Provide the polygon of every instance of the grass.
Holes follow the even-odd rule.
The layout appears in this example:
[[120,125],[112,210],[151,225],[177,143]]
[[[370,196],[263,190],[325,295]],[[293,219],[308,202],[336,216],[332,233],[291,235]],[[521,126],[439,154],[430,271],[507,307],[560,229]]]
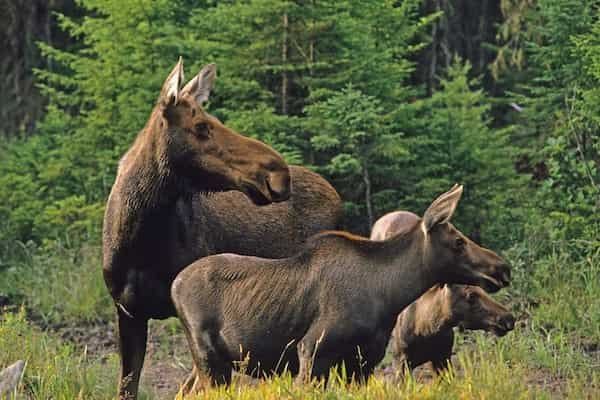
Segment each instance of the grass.
[[35,310],[34,317],[42,319],[46,324],[79,322],[80,321],[91,322],[112,320],[114,316],[114,307],[106,288],[101,271],[101,249],[97,246],[84,246],[76,250],[65,248],[57,244],[49,245],[43,248],[17,244],[19,248],[18,254],[12,257],[8,267],[0,271],[2,278],[0,282],[0,292],[9,296],[13,303],[22,303],[30,310]]
[[345,385],[335,372],[333,381],[326,387],[316,382],[310,385],[297,385],[289,375],[261,381],[249,386],[244,378],[235,377],[231,386],[214,388],[201,395],[189,396],[185,400],[202,399],[235,399],[239,400],[278,399],[455,399],[591,399],[600,398],[600,372],[592,367],[593,358],[583,355],[571,365],[566,364],[564,370],[554,370],[550,367],[540,368],[539,359],[530,356],[532,351],[540,351],[551,357],[559,358],[564,362],[573,361],[570,354],[562,354],[563,348],[549,344],[540,337],[533,335],[528,327],[524,331],[512,333],[500,340],[482,333],[459,338],[457,362],[450,371],[430,381],[408,377],[399,383],[379,375],[366,385]]
[[107,393],[113,392],[115,385],[113,371],[117,370],[117,358],[113,355],[107,359],[99,360],[91,360],[85,351],[77,351],[72,344],[65,343],[47,333],[42,332],[33,326],[26,320],[24,311],[14,314],[10,313],[4,314],[0,322],[0,369],[20,359],[27,361],[23,381],[19,390],[19,394],[31,399],[107,399]]
[[[457,335],[457,359],[454,370],[431,381],[409,377],[401,382],[394,382],[379,375],[366,385],[347,385],[335,378],[326,388],[319,384],[297,385],[289,375],[248,384],[248,379],[236,378],[231,386],[212,389],[198,398],[215,399],[388,399],[600,399],[600,258],[600,249],[593,249],[580,256],[563,248],[548,252],[542,257],[525,245],[511,249],[507,254],[514,266],[513,285],[496,296],[503,302],[510,305],[519,318],[517,329],[499,340],[485,333]],[[0,323],[0,369],[20,358],[27,361],[26,374],[19,392],[33,399],[105,399],[114,396],[114,381],[118,371],[116,355],[100,358],[88,354],[33,326],[22,311],[15,314],[5,314]],[[100,261],[97,249],[87,248],[76,252],[58,249],[54,252],[31,251],[18,262],[19,275],[14,271],[3,271],[0,289],[23,302],[28,309],[32,308],[48,322],[104,320],[112,319],[112,310],[100,274]],[[166,358],[176,344],[173,338],[182,333],[176,320],[161,321],[158,340],[162,354]]]
[[231,386],[211,389],[207,393],[197,396],[187,396],[188,400],[197,398],[216,399],[226,398],[243,400],[264,399],[425,399],[469,399],[473,398],[492,399],[509,399],[530,398],[536,392],[527,387],[527,382],[516,374],[514,369],[496,359],[489,360],[489,354],[483,355],[464,353],[460,357],[458,369],[462,370],[461,375],[452,370],[431,382],[421,383],[410,377],[398,382],[380,377],[373,378],[365,385],[353,384],[347,385],[338,377],[344,374],[333,373],[334,377],[326,387],[319,383],[307,385],[297,385],[289,375],[259,382],[255,385],[249,386],[236,381]]

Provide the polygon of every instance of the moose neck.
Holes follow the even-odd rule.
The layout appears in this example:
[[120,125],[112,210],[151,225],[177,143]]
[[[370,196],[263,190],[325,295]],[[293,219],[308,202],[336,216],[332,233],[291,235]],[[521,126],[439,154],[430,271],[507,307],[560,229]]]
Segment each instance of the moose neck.
[[169,161],[167,148],[168,140],[165,124],[159,110],[155,109],[144,129],[140,133],[131,147],[120,161],[117,177],[109,198],[108,205],[106,223],[110,224],[112,232],[122,239],[122,243],[133,241],[137,238],[148,224],[160,224],[160,215],[165,215],[169,212],[162,212],[173,206],[176,200],[185,194],[184,186],[182,182],[174,173]]
[[384,252],[388,254],[385,260],[383,268],[378,269],[382,272],[378,278],[380,293],[388,307],[387,311],[393,315],[397,315],[439,281],[439,271],[427,249],[425,236],[418,222],[414,228],[404,234],[393,237],[383,242]]
[[424,317],[415,319],[415,332],[420,335],[427,336],[436,334],[447,329],[451,328],[455,325],[452,316],[450,304],[444,293],[444,287],[441,285],[436,285],[420,297],[416,304],[418,314]]
[[121,162],[124,168],[122,189],[133,203],[134,208],[147,209],[153,209],[161,207],[173,202],[181,193],[181,188],[170,163],[168,155],[168,132],[166,132],[166,123],[162,117],[159,109],[155,109],[152,114],[148,123],[136,140]]

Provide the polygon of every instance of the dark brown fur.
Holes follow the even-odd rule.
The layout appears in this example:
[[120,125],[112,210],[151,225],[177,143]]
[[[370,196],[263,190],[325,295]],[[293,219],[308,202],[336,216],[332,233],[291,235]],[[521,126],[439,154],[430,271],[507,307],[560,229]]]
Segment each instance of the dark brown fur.
[[436,373],[448,367],[451,357],[454,340],[453,328],[460,325],[465,329],[474,330],[480,329],[492,332],[498,336],[503,336],[514,328],[515,319],[508,309],[490,297],[487,293],[477,286],[459,285],[436,285],[411,304],[399,315],[390,340],[390,347],[393,358],[394,368],[402,374],[405,366],[411,371],[419,365],[430,362]]
[[[496,302],[479,287],[460,285],[436,285],[405,309],[399,316],[391,338],[390,344],[395,370],[402,372],[405,365],[410,371],[420,365],[430,361],[435,371],[446,368],[450,360],[454,339],[453,328],[459,325],[466,329],[481,329],[494,332],[497,336],[502,336],[514,328],[514,317],[504,306]],[[410,229],[419,219],[418,215],[405,211],[397,211],[386,214],[375,222],[371,232],[371,240],[385,240],[405,232]]]
[[178,315],[182,320],[197,370],[200,374],[199,385],[210,383],[229,383],[233,362],[249,359],[245,373],[257,375],[268,374],[287,368],[303,381],[312,376],[327,378],[331,366],[344,363],[349,376],[359,378],[368,377],[377,363],[382,359],[398,314],[434,284],[449,282],[478,284],[495,291],[508,283],[509,269],[503,260],[493,252],[478,246],[463,235],[448,222],[462,191],[462,187],[455,187],[432,203],[425,216],[403,234],[386,241],[377,242],[342,232],[328,232],[315,236],[303,251],[294,257],[276,260],[230,254],[215,255],[198,260],[180,273],[174,281],[171,292]]
[[[118,334],[121,357],[120,398],[136,398],[140,373],[144,360],[148,319],[174,317],[175,311],[170,296],[170,286],[177,273],[195,259],[218,252],[228,251],[272,257],[283,257],[294,253],[308,236],[325,229],[335,228],[341,202],[336,192],[323,178],[301,167],[288,168],[283,159],[272,149],[264,144],[233,132],[203,110],[201,105],[208,97],[214,76],[214,66],[206,66],[184,89],[178,90],[183,69],[180,61],[168,77],[158,102],[146,125],[119,164],[118,173],[106,206],[103,236],[103,273],[108,288],[117,306]],[[232,189],[240,191],[234,192],[210,193]]]

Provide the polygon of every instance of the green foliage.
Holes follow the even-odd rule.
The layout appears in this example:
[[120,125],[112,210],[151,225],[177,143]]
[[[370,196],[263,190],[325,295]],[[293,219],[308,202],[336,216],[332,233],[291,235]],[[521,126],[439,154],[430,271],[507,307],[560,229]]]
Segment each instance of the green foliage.
[[[456,60],[448,71],[448,77],[440,80],[440,90],[434,93],[431,97],[415,103],[415,113],[406,124],[406,134],[410,144],[411,159],[398,161],[407,172],[402,178],[403,193],[398,202],[401,208],[423,212],[433,199],[457,182],[466,186],[455,221],[464,232],[489,244],[501,245],[518,236],[522,210],[526,204],[519,188],[523,183],[514,170],[513,162],[516,152],[508,140],[513,127],[494,128],[489,117],[490,103],[481,89],[477,79],[469,79],[470,63]],[[512,207],[519,203],[522,207]]]
[[396,159],[407,155],[406,147],[402,141],[401,133],[391,132],[384,119],[383,110],[380,102],[376,98],[366,95],[349,85],[326,100],[321,101],[307,107],[307,128],[316,133],[311,138],[311,144],[316,151],[325,152],[331,156],[330,162],[321,168],[331,177],[341,177],[346,183],[361,181],[360,189],[364,194],[364,203],[367,209],[369,227],[373,224],[372,197],[378,195],[372,188],[372,181],[378,179],[377,174],[386,170],[386,166],[393,163]]
[[519,87],[519,95],[515,98],[524,105],[524,110],[518,122],[522,127],[522,133],[518,138],[526,145],[522,152],[533,162],[544,162],[548,176],[542,176],[536,198],[539,214],[538,218],[530,219],[531,231],[541,224],[550,240],[566,240],[576,237],[597,242],[600,229],[600,148],[598,119],[600,115],[600,109],[597,105],[598,67],[596,60],[599,54],[598,42],[597,1],[546,0],[538,2],[537,6],[529,15],[529,38],[526,55],[530,61],[528,82]]

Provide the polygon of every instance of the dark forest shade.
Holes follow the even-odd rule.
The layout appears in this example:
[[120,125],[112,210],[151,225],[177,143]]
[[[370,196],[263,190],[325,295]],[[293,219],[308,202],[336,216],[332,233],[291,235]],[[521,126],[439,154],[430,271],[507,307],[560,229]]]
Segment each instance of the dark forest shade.
[[33,72],[34,68],[53,69],[52,63],[43,57],[37,45],[38,41],[60,48],[67,48],[77,43],[77,39],[71,37],[58,26],[57,18],[53,13],[57,12],[72,15],[82,12],[74,6],[74,0],[3,0],[0,5],[0,91],[3,95],[0,101],[0,136],[11,137],[31,134],[38,119],[43,115],[46,99],[38,90]]
[[[398,207],[421,213],[429,197],[455,180],[467,183],[463,207],[478,218],[456,217],[457,224],[479,242],[507,247],[540,226],[555,225],[557,237],[590,236],[598,229],[599,165],[597,86],[600,76],[595,65],[597,51],[594,1],[563,0],[517,1],[480,1],[475,7],[464,1],[295,1],[203,2],[187,1],[126,3],[109,0],[83,2],[76,8],[69,2],[3,2],[3,10],[20,10],[9,22],[2,42],[6,49],[3,104],[0,130],[10,138],[19,135],[18,125],[29,129],[38,121],[29,138],[1,147],[0,188],[0,237],[5,243],[35,241],[98,242],[103,205],[114,178],[118,158],[144,123],[169,62],[181,55],[200,63],[219,62],[222,75],[209,108],[229,126],[271,144],[291,163],[308,165],[331,181],[344,199],[344,227],[359,234],[368,232],[370,220]],[[12,53],[33,54],[34,37],[43,39],[49,23],[51,33],[46,61],[12,63]],[[39,65],[37,82],[49,101],[42,119],[43,100],[37,95],[13,96],[15,87],[34,89],[30,66]],[[46,3],[67,15],[64,33],[58,29],[57,18],[47,18]],[[329,104],[348,106],[351,112],[319,114]],[[355,98],[376,107],[351,109],[349,93],[359,93]],[[26,81],[15,80],[15,67]],[[30,106],[17,106],[17,101],[31,101]],[[534,165],[536,181],[528,179]],[[499,80],[490,79],[493,69]]]

